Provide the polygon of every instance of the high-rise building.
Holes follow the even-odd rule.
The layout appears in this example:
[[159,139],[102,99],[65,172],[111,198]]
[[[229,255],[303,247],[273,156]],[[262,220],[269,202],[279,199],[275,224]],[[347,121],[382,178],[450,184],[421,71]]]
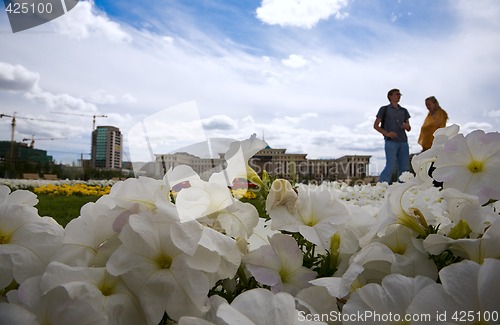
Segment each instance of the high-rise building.
[[122,169],[122,152],[123,136],[118,128],[111,126],[98,126],[92,133],[91,163],[93,167],[97,168],[114,169]]

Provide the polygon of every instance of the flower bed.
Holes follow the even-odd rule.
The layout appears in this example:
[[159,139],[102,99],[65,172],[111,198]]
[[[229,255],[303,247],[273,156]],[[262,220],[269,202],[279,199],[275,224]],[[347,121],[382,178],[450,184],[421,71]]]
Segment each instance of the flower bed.
[[46,180],[10,179],[6,179],[0,178],[0,185],[4,185],[8,187],[12,190],[24,189],[25,190],[32,190],[36,188],[57,187],[74,187],[77,192],[78,187],[84,188],[87,187],[94,187],[109,188],[114,185],[118,181],[112,180],[91,180],[87,181],[75,180]]
[[39,186],[34,188],[33,191],[36,194],[62,195],[69,196],[73,195],[94,196],[100,196],[104,195],[109,194],[111,187],[110,185],[105,186],[95,185],[89,185],[81,183],[75,184],[68,184],[56,185],[50,182],[50,184]]
[[[284,179],[271,180],[265,173],[260,177],[244,163],[266,144],[255,138],[233,143],[227,154],[227,169],[204,181],[188,167],[181,166],[169,171],[162,181],[149,178],[130,179],[114,184],[109,193],[82,208],[81,215],[63,228],[50,218],[40,217],[34,207],[37,202],[36,194],[23,190],[13,191],[4,186],[0,187],[0,300],[0,323],[19,324],[68,323],[117,324],[156,324],[168,322],[183,324],[293,324],[298,322],[341,324],[388,323],[396,324],[445,323],[496,324],[500,318],[500,221],[498,200],[500,196],[500,134],[476,131],[466,136],[459,133],[456,125],[438,131],[432,148],[411,160],[416,175],[404,173],[401,183],[354,186],[334,182],[317,185],[292,184]],[[248,189],[241,185],[231,191],[232,181],[243,176],[256,187]],[[431,177],[427,174],[432,163],[435,169]],[[245,190],[254,194],[244,200]],[[434,181],[442,182],[442,187],[435,187]]]

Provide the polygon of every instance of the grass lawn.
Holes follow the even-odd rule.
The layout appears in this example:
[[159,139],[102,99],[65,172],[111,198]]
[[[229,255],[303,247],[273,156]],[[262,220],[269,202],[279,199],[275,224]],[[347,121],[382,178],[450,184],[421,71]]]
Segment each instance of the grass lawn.
[[40,216],[49,216],[54,218],[58,223],[64,227],[66,226],[68,222],[80,215],[80,210],[83,205],[89,202],[95,202],[100,196],[82,196],[78,195],[64,196],[59,195],[37,194],[39,202],[35,207],[38,209]]

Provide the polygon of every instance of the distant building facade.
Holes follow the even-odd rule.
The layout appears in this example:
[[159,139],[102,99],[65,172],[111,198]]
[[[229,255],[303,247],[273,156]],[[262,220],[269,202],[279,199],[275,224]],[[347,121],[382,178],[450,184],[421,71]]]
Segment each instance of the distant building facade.
[[7,163],[11,162],[15,165],[22,163],[31,163],[35,164],[40,163],[42,164],[53,163],[53,158],[51,155],[47,155],[47,151],[30,147],[26,144],[22,143],[7,141],[0,141],[0,161]]
[[27,145],[28,144],[9,141],[0,141],[0,177],[9,178],[22,178],[24,173],[37,173],[45,174],[54,172],[55,165],[52,155],[47,155],[47,151],[39,149],[32,148]]
[[[265,170],[270,176],[279,177],[301,181],[327,181],[342,180],[365,179],[369,174],[369,165],[371,156],[347,155],[337,159],[307,159],[307,154],[295,153],[287,153],[285,149],[274,149],[269,147],[258,151],[249,161],[249,166],[253,168],[259,175]],[[220,158],[202,158],[183,152],[171,154],[156,154],[156,164],[163,172],[180,165],[187,165],[192,167],[195,172],[199,174],[201,178],[206,179],[214,172],[220,172],[225,165],[223,154],[220,154]]]
[[91,163],[92,167],[96,168],[111,169],[122,169],[122,159],[123,135],[117,127],[111,126],[99,126],[92,132]]
[[222,153],[219,158],[201,158],[185,152],[179,152],[174,154],[161,154],[155,155],[156,162],[158,167],[159,165],[162,170],[163,174],[170,169],[182,165],[187,165],[191,167],[201,178],[207,180],[210,176],[213,173],[222,171],[225,163]]
[[271,176],[282,177],[287,179],[325,181],[356,179],[361,179],[369,176],[369,165],[371,156],[347,155],[337,159],[307,159],[307,154],[287,153],[285,149],[264,148],[251,158],[249,162],[250,166],[259,173],[264,170]]

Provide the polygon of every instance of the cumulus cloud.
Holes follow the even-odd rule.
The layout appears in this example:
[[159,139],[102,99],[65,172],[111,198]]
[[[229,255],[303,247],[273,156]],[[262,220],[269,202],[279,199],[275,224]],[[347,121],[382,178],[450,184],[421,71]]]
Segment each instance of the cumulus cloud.
[[203,119],[202,122],[203,127],[208,130],[232,130],[236,129],[238,126],[238,122],[229,117],[225,115],[217,115],[206,119]]
[[163,36],[161,39],[165,41],[165,42],[170,44],[174,42],[174,38],[170,36]]
[[500,109],[496,110],[494,110],[488,111],[486,112],[486,116],[496,118],[500,117]]
[[318,114],[316,113],[304,113],[297,116],[285,116],[282,120],[291,126],[295,126],[304,121],[308,119],[313,119],[318,117]]
[[90,94],[88,101],[89,101],[96,104],[115,104],[119,101],[118,100],[114,95],[110,94],[103,90],[99,90]]
[[87,102],[82,99],[66,94],[55,94],[43,90],[39,85],[40,75],[27,69],[21,65],[14,65],[0,61],[0,90],[17,91],[24,93],[24,97],[29,100],[36,103],[44,103],[48,108],[65,111],[91,112],[95,112],[97,109],[95,105]]
[[15,131],[18,136],[17,139],[23,139],[23,141],[27,141],[26,139],[31,139],[34,137],[35,139],[50,138],[59,139],[66,139],[79,133],[83,130],[77,127],[64,127],[64,121],[55,119],[47,119],[35,117],[31,120],[25,119],[21,119],[20,116],[16,116],[16,126]]
[[136,97],[128,93],[121,96],[121,100],[125,103],[137,103],[138,101]]
[[483,130],[487,132],[491,131],[493,127],[490,123],[484,122],[468,122],[466,123],[460,127],[460,132],[467,134],[477,129],[479,129]]
[[347,14],[340,11],[347,6],[348,0],[263,0],[261,6],[256,10],[257,18],[266,23],[271,25],[290,26],[305,28],[312,28],[321,20],[325,20],[333,16],[338,19],[344,18]]
[[53,94],[49,92],[43,91],[38,91],[34,92],[30,92],[25,94],[26,98],[35,102],[39,102],[44,103],[48,108],[56,110],[66,112],[74,111],[75,112],[87,112],[92,113],[97,111],[97,107],[93,104],[87,102],[80,98],[77,98],[68,94]]
[[288,67],[293,68],[302,68],[308,65],[309,63],[309,61],[305,59],[300,55],[295,54],[291,54],[287,59],[283,59],[282,62],[282,64]]
[[82,39],[97,35],[103,36],[107,39],[113,41],[123,41],[127,42],[131,40],[131,37],[123,29],[119,24],[111,20],[101,12],[97,12],[93,1],[79,1],[78,5],[72,10],[61,17],[53,21],[56,31],[71,38]]
[[121,96],[117,96],[109,93],[102,89],[96,91],[91,93],[87,100],[92,103],[100,105],[111,105],[123,103],[136,103],[137,99],[132,95],[127,93]]
[[4,62],[0,62],[0,89],[4,90],[13,91],[28,91],[36,87],[40,77],[37,73],[30,71],[21,65],[14,65]]

